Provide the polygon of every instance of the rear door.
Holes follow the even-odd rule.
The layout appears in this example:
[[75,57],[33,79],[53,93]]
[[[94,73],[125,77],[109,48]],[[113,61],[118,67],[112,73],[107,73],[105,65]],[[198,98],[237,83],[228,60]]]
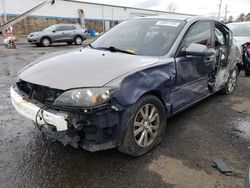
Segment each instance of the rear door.
[[64,40],[65,42],[69,41],[73,41],[74,39],[74,37],[76,33],[77,28],[76,27],[72,25],[73,26],[64,26]]
[[203,46],[208,49],[212,48],[212,21],[199,21],[190,26],[181,43],[178,51],[175,58],[176,63],[177,79],[176,87],[172,90],[172,106],[173,112],[180,110],[197,101],[207,96],[210,92],[208,88],[208,83],[209,75],[213,72],[215,61],[215,56],[208,57],[206,56],[186,55],[182,53],[182,49],[186,49],[192,44],[198,44]]

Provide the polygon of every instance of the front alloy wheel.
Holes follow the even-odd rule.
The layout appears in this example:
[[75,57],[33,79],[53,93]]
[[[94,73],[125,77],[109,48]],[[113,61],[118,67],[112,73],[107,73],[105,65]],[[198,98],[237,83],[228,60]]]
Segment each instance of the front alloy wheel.
[[165,133],[166,127],[166,114],[165,109],[161,101],[156,97],[152,95],[146,95],[139,99],[137,103],[133,105],[132,110],[132,115],[125,125],[126,129],[124,131],[124,135],[122,139],[121,143],[118,147],[118,150],[126,154],[137,157],[141,156],[148,152],[159,144],[162,140]]
[[51,42],[49,38],[45,37],[46,38],[43,38],[41,42],[42,44],[42,46],[47,47],[49,47],[51,44]]
[[137,114],[135,119],[133,129],[134,127],[134,137],[135,141],[139,147],[146,147],[153,143],[153,142],[155,139],[159,129],[160,123],[160,117],[158,111],[154,105],[150,104],[146,104],[141,108]]

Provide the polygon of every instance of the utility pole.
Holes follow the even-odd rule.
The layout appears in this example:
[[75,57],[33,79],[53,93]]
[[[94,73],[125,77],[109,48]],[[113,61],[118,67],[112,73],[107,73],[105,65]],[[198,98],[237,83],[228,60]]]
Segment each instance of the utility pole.
[[5,5],[5,0],[2,0],[2,5],[4,13],[4,18],[6,24],[7,21],[7,17]]
[[220,14],[221,10],[222,0],[220,0],[219,8],[218,17],[218,22],[220,19]]
[[104,5],[102,5],[102,24],[103,28],[102,26],[103,32],[104,34],[105,31],[105,27],[104,14]]
[[228,10],[228,5],[226,3],[225,10],[225,16],[224,21],[226,24],[227,20],[227,16]]

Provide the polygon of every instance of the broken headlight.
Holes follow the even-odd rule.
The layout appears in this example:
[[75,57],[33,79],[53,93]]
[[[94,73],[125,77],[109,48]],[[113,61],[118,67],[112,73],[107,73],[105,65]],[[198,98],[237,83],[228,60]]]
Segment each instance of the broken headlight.
[[91,107],[96,106],[102,104],[106,102],[111,98],[112,98],[117,90],[117,88],[113,88],[106,87],[102,88],[87,88],[70,90],[66,91],[59,96],[54,102],[53,105],[57,106],[86,107]]

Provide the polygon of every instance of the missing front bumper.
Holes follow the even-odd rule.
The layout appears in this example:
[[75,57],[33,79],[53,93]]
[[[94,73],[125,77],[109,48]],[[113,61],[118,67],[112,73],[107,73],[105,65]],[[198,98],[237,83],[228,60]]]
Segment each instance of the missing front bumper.
[[50,109],[48,110],[40,110],[44,107],[43,106],[42,104],[36,101],[34,102],[30,102],[27,95],[23,93],[19,93],[15,90],[13,86],[10,89],[10,91],[11,101],[13,105],[18,113],[39,124],[40,125],[45,124],[49,124],[55,126],[57,131],[64,131],[68,129],[68,124],[66,120],[68,116],[68,114],[64,112],[61,112]]
[[35,122],[46,140],[55,141],[61,142],[64,146],[69,145],[75,148],[81,147],[86,150],[94,152],[95,151],[104,150],[116,147],[120,138],[120,132],[121,114],[119,110],[115,110],[111,108],[101,109],[94,112],[88,113],[83,112],[85,111],[73,110],[62,110],[47,108],[43,109],[43,104],[33,99],[29,99],[27,95],[14,87],[11,87],[10,91],[11,99],[13,105],[17,111],[19,113]]

